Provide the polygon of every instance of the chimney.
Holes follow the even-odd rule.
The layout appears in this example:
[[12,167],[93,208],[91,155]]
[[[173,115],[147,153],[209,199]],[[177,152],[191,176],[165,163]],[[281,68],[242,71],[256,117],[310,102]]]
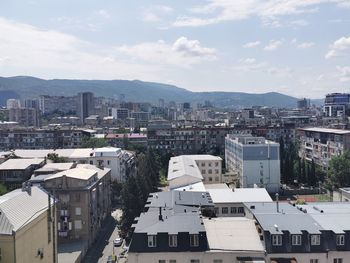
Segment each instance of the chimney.
[[161,209],[162,211],[162,207],[159,207],[159,221],[163,221],[162,213]]
[[27,192],[29,196],[30,194],[31,196],[31,183],[29,182],[26,182],[22,183],[22,190],[23,192]]
[[279,195],[277,192],[275,196],[276,196],[276,205],[277,213],[279,213]]

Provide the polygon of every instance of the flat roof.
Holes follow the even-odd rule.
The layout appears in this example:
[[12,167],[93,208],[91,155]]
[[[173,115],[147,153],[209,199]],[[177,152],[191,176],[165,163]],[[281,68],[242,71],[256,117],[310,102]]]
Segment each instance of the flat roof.
[[172,190],[177,191],[183,191],[200,192],[205,192],[206,190],[205,186],[204,186],[203,182],[198,182],[196,183],[195,183],[180,187],[172,189]]
[[45,161],[45,160],[41,158],[27,159],[15,158],[17,159],[9,159],[1,164],[0,165],[0,170],[23,170],[28,168],[29,166],[34,165],[38,165]]
[[190,158],[196,161],[209,161],[213,160],[222,161],[222,158],[217,156],[205,154],[199,154],[195,155],[181,155],[186,157],[189,158]]
[[45,181],[57,178],[64,176],[71,178],[82,180],[88,180],[92,177],[97,174],[97,172],[91,169],[81,168],[82,167],[78,167],[76,168],[70,169],[65,171],[59,172],[45,179]]
[[341,135],[346,134],[350,134],[350,130],[333,129],[317,127],[312,127],[308,128],[299,128],[299,130],[315,132],[328,133],[332,133]]
[[68,163],[48,163],[43,166],[43,167],[36,170],[34,171],[53,171],[57,170],[58,171],[62,171],[67,170],[72,168],[75,164],[71,162],[66,162]]
[[212,199],[215,204],[222,203],[237,203],[258,202],[272,202],[272,200],[265,188],[237,188],[233,189],[227,188],[207,188],[206,190],[208,191]]
[[207,236],[208,243],[210,251],[211,250],[238,251],[247,251],[264,252],[264,248],[261,241],[255,225],[253,220],[243,217],[219,217],[217,218],[204,218],[203,220]]

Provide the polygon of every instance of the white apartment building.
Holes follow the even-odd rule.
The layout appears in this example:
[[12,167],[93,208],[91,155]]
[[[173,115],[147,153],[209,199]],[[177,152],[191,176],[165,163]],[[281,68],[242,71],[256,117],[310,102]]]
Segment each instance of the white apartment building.
[[278,192],[280,188],[280,167],[279,144],[265,139],[264,137],[254,137],[250,135],[236,135],[230,134],[226,136],[225,143],[225,157],[226,169],[230,171],[236,172],[240,181],[240,185],[244,188],[263,187],[270,193]]

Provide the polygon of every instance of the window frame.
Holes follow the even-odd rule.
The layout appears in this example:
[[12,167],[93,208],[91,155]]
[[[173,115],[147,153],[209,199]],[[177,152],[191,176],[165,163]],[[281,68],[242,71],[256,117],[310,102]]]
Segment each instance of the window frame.
[[157,236],[155,235],[147,235],[147,243],[148,247],[156,247],[157,245]]
[[314,234],[310,236],[310,245],[313,246],[319,246],[321,243],[321,236],[318,234]]
[[282,234],[275,234],[271,235],[271,242],[273,246],[282,246],[283,242],[282,241]]
[[344,246],[345,244],[345,235],[343,234],[337,234],[336,237],[336,245],[339,246]]
[[169,247],[177,247],[178,243],[177,242],[177,235],[175,234],[170,234],[168,237],[168,243]]
[[199,247],[199,235],[197,234],[190,234],[190,247]]
[[[295,234],[291,235],[291,240],[292,246],[301,246],[302,242],[302,235],[298,234]],[[295,242],[296,241],[298,242]]]

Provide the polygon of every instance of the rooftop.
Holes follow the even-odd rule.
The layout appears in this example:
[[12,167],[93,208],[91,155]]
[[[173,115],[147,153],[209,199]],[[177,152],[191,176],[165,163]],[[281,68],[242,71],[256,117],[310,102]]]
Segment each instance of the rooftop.
[[325,128],[316,127],[313,127],[309,128],[299,128],[299,130],[306,131],[314,132],[327,133],[331,133],[340,135],[349,134],[350,134],[350,130],[333,129]]
[[204,224],[207,235],[208,242],[210,250],[239,251],[252,251],[256,252],[259,251],[264,252],[264,248],[260,239],[253,220],[242,217],[221,217],[217,218],[207,218],[203,219]]
[[21,159],[17,158],[15,159],[9,159],[0,165],[0,170],[24,170],[31,166],[32,165],[38,165],[44,162],[44,159],[40,158],[30,159]]
[[213,161],[217,160],[218,161],[222,161],[222,158],[217,156],[211,155],[201,154],[197,154],[199,155],[181,155],[187,158],[189,158],[195,161],[210,161],[214,160]]
[[27,225],[34,220],[43,213],[46,213],[48,206],[48,197],[47,193],[40,188],[32,185],[30,194],[22,189],[17,189],[4,195],[0,197],[0,234],[12,235],[12,231],[17,231],[23,227]]
[[237,188],[233,189],[225,188],[227,189],[217,188],[207,188],[208,193],[209,192],[212,199],[215,204],[218,203],[235,203],[258,202],[272,202],[272,200],[265,188]]
[[45,179],[47,180],[44,181],[58,178],[64,176],[71,178],[82,180],[88,180],[92,177],[98,173],[95,170],[79,167],[76,168],[70,169],[65,171],[59,172]]

